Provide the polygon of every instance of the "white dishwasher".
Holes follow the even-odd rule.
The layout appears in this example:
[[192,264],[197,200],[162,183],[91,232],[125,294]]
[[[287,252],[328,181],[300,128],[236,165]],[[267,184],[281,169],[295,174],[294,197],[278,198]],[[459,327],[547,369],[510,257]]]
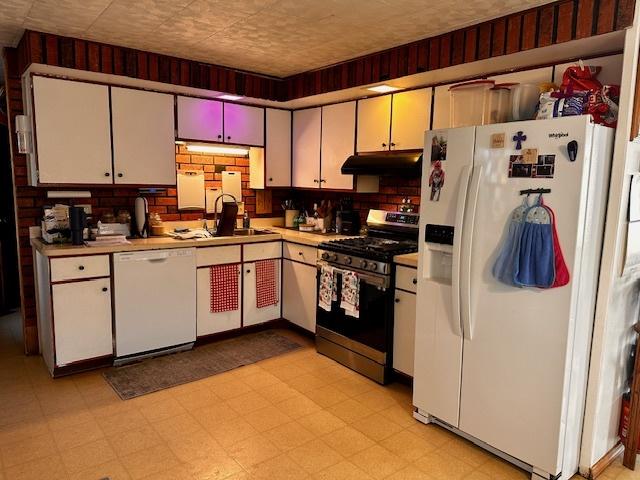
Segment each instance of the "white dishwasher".
[[114,279],[115,331],[116,357],[134,357],[177,347],[190,348],[196,338],[196,261],[195,248],[179,248],[172,249],[116,253],[113,257]]

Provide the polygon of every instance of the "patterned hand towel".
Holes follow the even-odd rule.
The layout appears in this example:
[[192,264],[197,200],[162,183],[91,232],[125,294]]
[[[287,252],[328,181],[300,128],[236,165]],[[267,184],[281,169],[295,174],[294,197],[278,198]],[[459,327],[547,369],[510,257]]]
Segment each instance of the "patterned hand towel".
[[341,302],[340,307],[344,309],[346,315],[351,316],[355,318],[359,318],[359,277],[355,272],[345,271],[342,274]]
[[326,311],[331,311],[332,302],[337,300],[337,285],[335,281],[335,268],[327,264],[323,264],[321,268],[319,292],[318,297],[318,306]]

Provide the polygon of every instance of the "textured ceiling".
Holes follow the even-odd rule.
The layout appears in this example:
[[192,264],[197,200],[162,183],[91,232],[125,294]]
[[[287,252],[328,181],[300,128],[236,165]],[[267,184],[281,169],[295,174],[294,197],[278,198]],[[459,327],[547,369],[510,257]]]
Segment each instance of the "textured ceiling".
[[15,47],[25,28],[172,55],[281,77],[317,68],[420,39],[545,3],[550,0],[239,0],[2,0],[0,11],[0,45]]

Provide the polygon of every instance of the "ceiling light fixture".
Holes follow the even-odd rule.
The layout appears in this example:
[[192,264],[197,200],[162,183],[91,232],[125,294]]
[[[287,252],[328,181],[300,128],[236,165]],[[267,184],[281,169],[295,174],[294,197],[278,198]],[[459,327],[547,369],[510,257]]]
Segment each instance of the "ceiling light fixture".
[[372,91],[378,93],[387,93],[395,91],[400,90],[400,88],[391,86],[386,84],[380,84],[382,85],[378,85],[371,87],[367,87],[366,90]]
[[236,95],[228,94],[224,94],[217,97],[219,99],[233,101],[239,100],[245,97]]
[[246,156],[249,152],[249,148],[236,147],[232,147],[213,145],[192,144],[188,144],[186,148],[188,152],[201,153],[208,153],[224,155]]

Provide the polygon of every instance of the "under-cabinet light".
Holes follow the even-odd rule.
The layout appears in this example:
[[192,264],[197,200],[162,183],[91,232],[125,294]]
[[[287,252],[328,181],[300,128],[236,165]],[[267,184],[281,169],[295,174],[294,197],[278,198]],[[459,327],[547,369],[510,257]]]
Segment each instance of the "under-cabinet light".
[[233,101],[239,100],[245,97],[236,95],[228,94],[224,94],[217,97],[219,99]]
[[366,88],[367,90],[372,91],[378,93],[387,93],[395,91],[400,90],[400,88],[391,86],[386,84],[382,84],[375,86]]
[[192,152],[201,153],[224,154],[230,155],[245,156],[249,154],[249,149],[240,147],[232,147],[213,145],[189,144],[186,147],[187,151]]

